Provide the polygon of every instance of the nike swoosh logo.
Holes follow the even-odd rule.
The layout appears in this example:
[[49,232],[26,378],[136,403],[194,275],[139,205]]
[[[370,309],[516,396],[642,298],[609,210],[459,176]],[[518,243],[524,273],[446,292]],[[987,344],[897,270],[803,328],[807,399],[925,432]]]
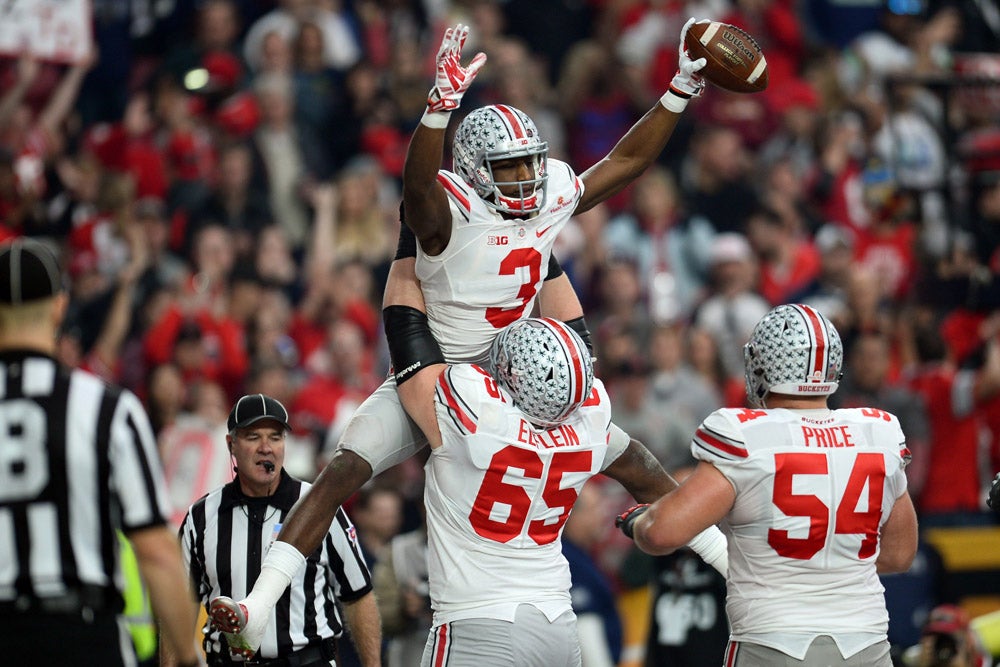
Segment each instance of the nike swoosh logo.
[[554,225],[550,225],[540,230],[536,230],[536,237],[540,238],[541,237]]

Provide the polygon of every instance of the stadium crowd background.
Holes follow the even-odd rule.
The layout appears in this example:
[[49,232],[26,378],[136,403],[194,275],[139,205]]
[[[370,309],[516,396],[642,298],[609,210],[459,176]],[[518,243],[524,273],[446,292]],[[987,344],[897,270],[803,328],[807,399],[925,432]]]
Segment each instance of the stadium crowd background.
[[[473,26],[466,54],[485,51],[490,59],[458,112],[496,101],[518,106],[535,120],[553,155],[583,170],[602,156],[665,89],[676,66],[676,37],[689,15],[735,23],[757,37],[767,57],[771,84],[763,94],[739,95],[711,87],[689,107],[659,164],[612,201],[578,217],[559,239],[555,252],[581,295],[595,339],[599,373],[610,387],[617,423],[647,444],[671,471],[692,464],[687,444],[697,423],[718,406],[742,405],[742,345],[754,323],[774,304],[798,300],[814,304],[836,323],[846,344],[845,377],[833,405],[881,407],[899,415],[913,454],[909,485],[925,528],[996,525],[983,491],[1000,465],[1000,20],[994,4],[974,0],[700,0],[159,0],[93,0],[95,53],[85,62],[63,67],[13,55],[0,61],[0,238],[24,235],[50,240],[63,256],[73,304],[59,344],[61,358],[136,390],[151,412],[180,518],[189,503],[233,474],[222,442],[228,405],[242,393],[264,392],[288,405],[295,432],[286,466],[305,479],[316,475],[346,418],[388,371],[388,358],[380,325],[380,292],[395,248],[402,163],[410,133],[422,115],[443,27],[461,21]],[[419,523],[420,465],[411,461],[379,478],[351,511],[373,562],[393,536]],[[612,532],[610,517],[628,502],[607,492],[594,511],[608,515],[606,535],[588,550],[619,592],[635,584],[620,572],[629,545]],[[1000,607],[999,573],[979,590]]]

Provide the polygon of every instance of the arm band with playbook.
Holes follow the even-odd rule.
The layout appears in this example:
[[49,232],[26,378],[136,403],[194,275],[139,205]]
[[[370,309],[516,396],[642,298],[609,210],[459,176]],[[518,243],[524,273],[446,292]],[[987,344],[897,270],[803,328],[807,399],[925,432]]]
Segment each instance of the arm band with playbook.
[[424,367],[445,362],[443,354],[429,327],[426,314],[409,306],[394,305],[383,308],[383,321],[395,378],[398,385],[403,383]]

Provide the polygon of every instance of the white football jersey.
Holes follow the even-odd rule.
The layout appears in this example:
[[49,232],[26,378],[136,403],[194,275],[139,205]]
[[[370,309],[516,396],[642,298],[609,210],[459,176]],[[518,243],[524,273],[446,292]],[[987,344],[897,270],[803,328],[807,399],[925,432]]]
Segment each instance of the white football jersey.
[[563,424],[547,431],[533,428],[514,405],[511,398],[481,367],[467,364],[449,367],[438,381],[435,406],[444,444],[432,451],[426,465],[425,502],[429,549],[429,582],[435,625],[468,618],[492,618],[513,621],[519,604],[533,604],[551,620],[572,609],[569,592],[571,581],[568,565],[560,550],[562,529],[584,483],[603,468],[610,423],[610,402],[602,382],[596,379],[589,399]]
[[721,409],[710,415],[697,430],[691,447],[696,458],[712,463],[734,485],[736,502],[720,527],[729,539],[729,567],[727,607],[733,640],[767,645],[801,660],[815,636],[831,635],[846,658],[887,637],[888,619],[882,586],[876,572],[880,530],[897,499],[907,490],[904,468],[910,456],[897,418],[881,409],[862,408],[837,410]]
[[448,247],[438,256],[427,256],[418,246],[415,272],[421,282],[430,329],[442,348],[445,359],[451,363],[486,363],[490,345],[497,332],[512,322],[531,315],[537,295],[545,278],[555,238],[571,217],[584,191],[584,185],[568,164],[549,158],[545,206],[536,216],[525,219],[506,219],[492,209],[456,174],[442,170],[437,177],[447,193],[452,214],[452,232]]

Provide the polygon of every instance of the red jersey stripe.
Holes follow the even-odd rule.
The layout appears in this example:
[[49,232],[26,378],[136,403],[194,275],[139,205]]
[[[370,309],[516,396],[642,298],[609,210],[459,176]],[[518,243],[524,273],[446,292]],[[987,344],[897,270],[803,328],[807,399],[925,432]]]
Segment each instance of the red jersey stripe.
[[747,448],[736,445],[730,444],[710,434],[703,429],[699,428],[696,432],[695,437],[708,445],[726,453],[743,458],[748,456]]
[[448,372],[441,374],[437,383],[441,388],[447,404],[450,409],[456,416],[463,427],[471,434],[475,433],[477,429],[477,423],[470,417],[456,398],[450,382],[448,379]]
[[468,211],[471,210],[470,202],[463,192],[443,174],[439,173],[437,177],[438,182]]

